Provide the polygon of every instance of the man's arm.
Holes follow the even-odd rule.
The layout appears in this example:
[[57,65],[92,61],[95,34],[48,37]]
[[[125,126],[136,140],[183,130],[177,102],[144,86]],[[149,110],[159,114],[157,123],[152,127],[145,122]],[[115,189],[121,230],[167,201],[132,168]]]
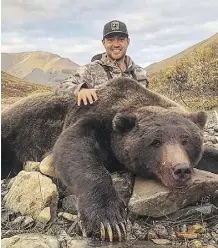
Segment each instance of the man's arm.
[[94,88],[94,83],[88,66],[84,66],[82,67],[81,67],[73,74],[68,78],[66,79],[61,83],[58,86],[56,90],[56,93],[60,95],[68,95],[72,96],[73,95],[77,95],[79,91],[83,88]]
[[87,66],[80,67],[75,74],[72,74],[71,77],[65,80],[58,86],[56,90],[56,94],[60,95],[75,96],[77,97],[77,102],[79,106],[83,102],[84,105],[87,105],[87,103],[93,104],[92,103],[97,100],[96,90],[94,88],[94,80],[91,74],[91,65],[85,65]]

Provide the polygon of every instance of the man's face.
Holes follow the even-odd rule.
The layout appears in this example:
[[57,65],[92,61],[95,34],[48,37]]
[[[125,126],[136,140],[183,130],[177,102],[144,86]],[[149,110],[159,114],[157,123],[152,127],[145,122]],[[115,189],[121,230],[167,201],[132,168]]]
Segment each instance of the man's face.
[[105,37],[102,41],[102,42],[105,48],[107,54],[111,59],[116,60],[121,60],[125,55],[130,41],[129,38],[123,35],[119,35],[115,34],[116,35],[112,35]]

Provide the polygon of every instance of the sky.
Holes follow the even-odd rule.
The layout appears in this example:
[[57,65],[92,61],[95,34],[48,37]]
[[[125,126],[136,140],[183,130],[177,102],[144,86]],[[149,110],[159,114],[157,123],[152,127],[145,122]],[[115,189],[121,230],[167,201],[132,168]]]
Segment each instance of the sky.
[[79,65],[83,65],[89,63],[92,57],[96,54],[104,52],[104,48],[101,42],[104,24],[112,20],[119,20],[126,23],[130,37],[130,45],[128,49],[128,55],[132,58],[135,63],[144,67],[170,57],[195,44],[210,37],[218,32],[218,0],[161,0],[96,0],[2,0],[1,3],[2,10],[1,15],[1,32],[2,36],[1,45],[1,52],[10,53],[30,51],[45,51],[57,54],[63,57],[68,58]]

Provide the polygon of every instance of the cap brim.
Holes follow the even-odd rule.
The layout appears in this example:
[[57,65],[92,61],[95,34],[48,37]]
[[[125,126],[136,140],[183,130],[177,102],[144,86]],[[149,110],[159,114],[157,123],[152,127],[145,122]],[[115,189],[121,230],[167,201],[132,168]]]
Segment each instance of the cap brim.
[[123,34],[127,36],[128,38],[128,34],[124,32],[118,31],[113,31],[108,33],[102,38],[106,38],[106,37],[111,35],[112,34]]

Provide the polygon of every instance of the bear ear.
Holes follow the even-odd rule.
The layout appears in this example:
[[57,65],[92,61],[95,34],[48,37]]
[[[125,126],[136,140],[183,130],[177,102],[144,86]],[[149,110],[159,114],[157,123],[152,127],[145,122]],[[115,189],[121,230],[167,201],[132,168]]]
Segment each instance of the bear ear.
[[131,130],[136,124],[136,116],[134,114],[118,113],[118,115],[117,113],[113,119],[112,123],[113,127],[113,130],[119,132],[125,132]]
[[188,116],[190,119],[202,129],[203,129],[207,121],[207,116],[206,112],[202,111],[194,113],[192,113]]

